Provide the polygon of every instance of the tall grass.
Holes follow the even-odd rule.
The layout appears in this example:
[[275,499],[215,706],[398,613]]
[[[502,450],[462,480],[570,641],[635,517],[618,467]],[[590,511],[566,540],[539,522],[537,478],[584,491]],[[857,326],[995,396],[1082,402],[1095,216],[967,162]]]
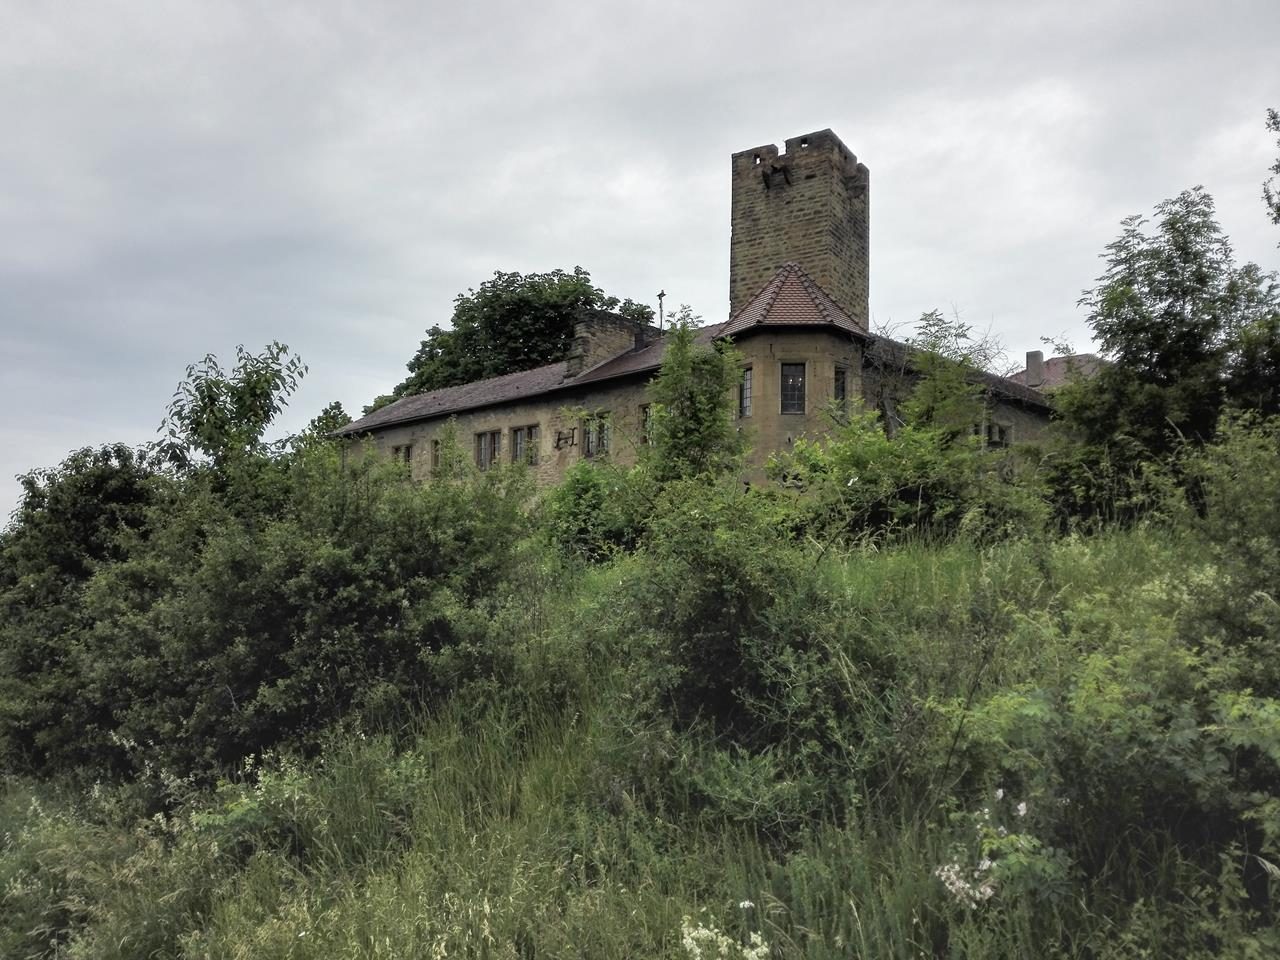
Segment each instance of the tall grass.
[[[171,783],[163,813],[147,818],[124,789],[60,795],[52,788],[9,779],[0,798],[0,957],[435,958],[689,958],[688,931],[700,928],[724,934],[722,956],[748,956],[753,932],[769,945],[768,956],[797,958],[1090,957],[1189,956],[1267,948],[1270,925],[1248,919],[1238,861],[1195,856],[1164,828],[1135,832],[1108,852],[1100,869],[1073,868],[1062,882],[968,907],[951,895],[935,873],[972,834],[973,815],[995,784],[983,781],[974,724],[986,736],[1000,698],[1068,687],[1085,657],[1110,653],[1134,632],[1165,636],[1175,613],[1164,584],[1196,548],[1184,535],[1156,527],[1089,538],[979,546],[915,544],[822,557],[819,574],[835,594],[840,625],[825,654],[851,711],[869,696],[893,698],[884,733],[911,753],[873,789],[854,776],[821,815],[773,831],[691,787],[685,774],[720,745],[649,730],[619,709],[628,672],[616,668],[626,641],[593,631],[628,560],[589,570],[527,566],[525,587],[499,608],[495,621],[515,635],[506,679],[471,687],[434,712],[393,731],[338,730],[308,759],[279,755],[255,759],[210,791]],[[905,664],[899,688],[872,690],[860,659],[870,641]],[[548,603],[553,578],[573,602]]]

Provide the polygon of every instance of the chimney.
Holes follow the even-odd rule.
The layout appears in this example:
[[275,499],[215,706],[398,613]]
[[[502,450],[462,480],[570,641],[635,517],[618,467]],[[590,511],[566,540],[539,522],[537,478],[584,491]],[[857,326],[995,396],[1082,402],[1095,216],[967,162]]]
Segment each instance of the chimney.
[[1045,368],[1043,351],[1027,351],[1026,358],[1025,385],[1037,389],[1045,383]]
[[608,311],[587,308],[580,311],[575,322],[571,348],[566,360],[566,377],[571,378],[576,377],[609,359],[634,349],[642,343],[644,326]]

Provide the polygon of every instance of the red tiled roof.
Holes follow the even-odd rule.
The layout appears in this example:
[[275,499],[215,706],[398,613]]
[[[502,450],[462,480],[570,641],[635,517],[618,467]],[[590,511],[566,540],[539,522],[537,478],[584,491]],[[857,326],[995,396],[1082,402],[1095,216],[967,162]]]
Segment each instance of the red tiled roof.
[[794,262],[782,266],[763,288],[724,325],[721,336],[737,336],[755,327],[773,325],[826,325],[835,326],[856,335],[867,336],[867,332]]

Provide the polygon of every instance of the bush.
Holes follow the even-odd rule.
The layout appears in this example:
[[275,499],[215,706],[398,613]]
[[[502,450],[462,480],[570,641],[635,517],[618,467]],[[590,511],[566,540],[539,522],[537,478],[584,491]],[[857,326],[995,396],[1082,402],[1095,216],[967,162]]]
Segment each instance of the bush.
[[935,426],[904,425],[889,439],[873,412],[854,411],[843,424],[837,425],[827,437],[817,440],[799,439],[790,453],[771,458],[770,475],[803,491],[810,532],[819,537],[896,538],[904,535],[942,537],[963,534],[988,543],[1043,530],[1047,511],[1035,475],[1035,463],[1016,450],[996,451],[983,448],[979,438]]
[[[166,513],[153,512],[148,537],[131,543],[127,556],[96,571],[73,606],[74,626],[62,634],[65,670],[51,676],[39,660],[16,665],[5,704],[11,716],[29,718],[26,769],[50,772],[84,767],[97,775],[151,767],[208,771],[270,746],[308,734],[349,713],[390,717],[490,669],[487,614],[527,532],[524,508],[530,488],[522,471],[459,472],[423,486],[409,485],[392,465],[359,459],[343,468],[337,452],[318,447],[300,456],[287,472],[289,512],[277,518],[241,515],[199,476],[189,479]],[[77,707],[70,715],[41,717],[37,696]],[[21,753],[13,721],[4,737],[10,754]]]

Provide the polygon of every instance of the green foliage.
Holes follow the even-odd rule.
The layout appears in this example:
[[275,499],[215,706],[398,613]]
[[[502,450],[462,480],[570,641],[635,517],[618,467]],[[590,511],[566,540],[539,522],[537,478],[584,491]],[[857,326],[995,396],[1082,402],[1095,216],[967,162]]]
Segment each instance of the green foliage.
[[1202,443],[1212,437],[1220,414],[1225,408],[1250,409],[1266,414],[1277,412],[1280,299],[1275,275],[1250,264],[1236,266],[1231,247],[1214,218],[1213,199],[1199,187],[1156,205],[1154,229],[1140,215],[1124,219],[1121,236],[1107,246],[1107,267],[1096,287],[1082,298],[1093,332],[1111,361],[1094,378],[1065,387],[1058,397],[1061,416],[1090,443],[1100,446],[1118,436],[1133,438],[1148,455],[1165,455],[1183,438]]
[[573,553],[590,560],[603,560],[616,552],[635,549],[656,496],[656,485],[647,469],[622,469],[611,461],[599,462],[583,460],[574,464],[567,470],[563,479],[542,503],[541,524],[554,541]]
[[986,421],[987,396],[975,372],[990,370],[1004,354],[999,343],[991,338],[975,339],[970,325],[964,323],[957,317],[947,318],[937,309],[922,315],[915,335],[908,340],[918,378],[902,407],[907,422],[937,429],[952,438],[969,435],[974,425]]
[[928,383],[922,388],[929,398],[911,406],[912,418],[888,438],[875,413],[855,409],[823,439],[798,439],[789,453],[771,457],[770,474],[804,491],[800,504],[811,532],[822,539],[852,537],[951,536],[961,532],[984,541],[1034,533],[1042,529],[1047,511],[1035,477],[1035,464],[1018,451],[989,450],[971,430],[972,419],[952,422],[946,415],[969,405]]
[[151,766],[204,771],[312,730],[351,711],[374,715],[401,710],[484,669],[485,600],[510,568],[524,527],[528,482],[519,471],[466,472],[420,487],[405,485],[395,466],[357,459],[343,473],[337,452],[319,447],[303,452],[288,473],[287,512],[246,522],[212,489],[191,481],[182,500],[152,511],[147,538],[132,541],[125,557],[96,571],[65,610],[72,615],[55,640],[59,670],[26,647],[11,646],[3,733],[6,753],[22,755],[27,769],[108,771]]
[[333,401],[325,407],[317,416],[312,419],[296,441],[302,444],[311,444],[331,441],[335,432],[352,422],[352,418],[347,414],[340,401]]
[[[663,404],[684,404],[712,450],[673,430],[633,470],[583,463],[533,511],[526,469],[477,471],[449,435],[430,483],[409,484],[402,466],[335,447],[315,428],[286,455],[253,443],[201,468],[160,473],[122,447],[77,453],[59,468],[26,477],[24,503],[0,538],[0,748],[5,766],[47,779],[0,781],[0,954],[27,957],[241,956],[746,957],[1268,957],[1280,949],[1280,614],[1280,422],[1233,416],[1174,466],[1196,509],[1168,495],[1167,463],[1090,479],[1086,461],[1054,468],[1101,520],[1056,538],[1044,528],[1037,459],[982,448],[966,427],[983,402],[950,351],[968,332],[941,319],[931,328],[939,357],[895,440],[857,410],[822,443],[800,444],[781,470],[803,494],[741,485],[733,475],[737,437],[723,432],[736,363],[677,340]],[[1160,506],[1118,528],[1123,493]]]
[[262,451],[263,433],[296,389],[307,368],[298,357],[291,357],[287,345],[272,341],[260,355],[250,354],[241,344],[236,348],[236,366],[225,372],[212,354],[186,368],[186,378],[178,385],[159,431],[165,436],[156,446],[159,454],[178,467],[190,468],[198,454],[208,458],[216,469],[225,469],[232,461]]
[[433,326],[407,366],[410,375],[387,396],[380,397],[364,411],[369,412],[405,396],[541,366],[564,358],[569,351],[575,320],[583,310],[609,310],[643,323],[653,318],[650,308],[630,300],[620,301],[593,285],[588,271],[576,266],[571,274],[559,269],[543,274],[526,274],[496,271],[492,279],[456,297],[449,329]]
[[739,467],[746,445],[732,418],[733,390],[743,377],[739,357],[729,344],[722,341],[712,346],[697,346],[693,321],[687,309],[673,320],[661,368],[650,389],[653,402],[645,460],[658,483],[702,475],[715,476]]
[[41,743],[56,728],[66,737],[79,739],[96,718],[90,706],[66,695],[69,677],[74,675],[74,641],[87,627],[82,599],[87,585],[97,573],[125,559],[131,542],[146,533],[150,511],[165,495],[166,480],[156,474],[146,456],[122,445],[75,451],[55,469],[34,471],[20,478],[24,495],[7,529],[0,536],[0,758],[7,769],[22,769],[38,763],[46,748]]
[[[1275,177],[1280,176],[1280,155],[1270,169],[1272,176],[1263,185],[1263,199],[1273,223],[1280,224],[1280,194],[1272,187]],[[1266,129],[1273,133],[1280,134],[1280,112],[1274,109],[1267,109]]]
[[638,466],[624,470],[610,460],[579,461],[544,501],[543,524],[554,540],[578,555],[594,560],[636,548],[657,506],[660,490],[668,484],[699,477],[710,483],[741,466],[747,443],[731,417],[734,388],[742,376],[738,356],[729,343],[697,344],[693,318],[686,307],[672,321],[660,370],[650,388],[653,401],[646,436],[636,438],[639,454]]

